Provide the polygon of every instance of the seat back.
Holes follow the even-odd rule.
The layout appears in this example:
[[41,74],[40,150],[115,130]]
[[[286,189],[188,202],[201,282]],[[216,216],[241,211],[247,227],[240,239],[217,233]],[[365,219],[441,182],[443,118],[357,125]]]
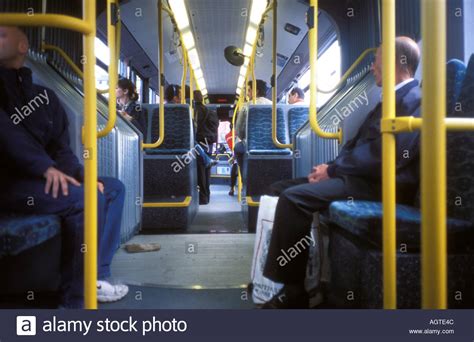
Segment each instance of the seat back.
[[[449,132],[447,136],[447,185],[448,215],[451,217],[465,220],[470,222],[474,222],[474,133],[471,131],[467,132]],[[450,86],[448,97],[448,102],[451,106],[452,111],[448,112],[448,116],[462,118],[474,118],[474,55],[472,55],[469,62],[467,69],[457,61],[448,63],[448,86]]]
[[[282,149],[275,146],[272,137],[272,105],[248,105],[247,109],[248,109],[246,132],[247,140],[247,149],[250,154],[265,155],[286,155],[291,153],[289,149]],[[285,114],[282,108],[278,106],[277,111],[277,136],[280,143],[285,144],[289,144],[288,123]]]
[[[162,144],[157,149],[147,149],[146,154],[183,154],[188,152],[194,145],[192,120],[189,105],[175,104],[165,104],[165,138]],[[153,113],[148,118],[148,132],[147,143],[152,143],[158,140],[159,136],[159,105],[152,105],[147,108],[149,113]]]
[[291,142],[293,140],[294,136],[299,129],[304,126],[304,124],[308,121],[309,107],[305,105],[289,105],[287,112],[290,138]]

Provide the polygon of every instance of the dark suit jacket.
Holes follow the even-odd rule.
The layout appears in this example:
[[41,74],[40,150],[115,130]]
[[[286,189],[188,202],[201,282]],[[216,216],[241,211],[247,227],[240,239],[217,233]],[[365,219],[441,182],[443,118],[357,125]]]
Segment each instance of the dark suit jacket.
[[[382,136],[380,130],[380,123],[382,112],[382,106],[380,102],[362,124],[356,136],[345,144],[337,158],[329,164],[328,171],[329,177],[355,176],[365,178],[376,184],[380,184],[382,176]],[[413,197],[418,188],[419,180],[419,132],[396,134],[396,158],[397,182],[398,190],[411,192],[407,197]],[[396,92],[396,116],[409,116],[420,117],[421,97],[418,81],[414,80],[404,86]]]
[[27,68],[22,68],[18,70],[0,68],[0,185],[4,182],[10,184],[15,183],[15,179],[36,178],[42,178],[44,173],[49,167],[53,166],[82,182],[84,175],[83,168],[78,159],[71,150],[69,142],[68,119],[66,114],[55,93],[50,89],[33,84],[31,70]]

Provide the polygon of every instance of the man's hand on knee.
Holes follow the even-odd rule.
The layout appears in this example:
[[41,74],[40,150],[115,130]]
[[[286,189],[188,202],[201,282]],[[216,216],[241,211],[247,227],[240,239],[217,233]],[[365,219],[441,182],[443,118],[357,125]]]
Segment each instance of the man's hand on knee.
[[315,183],[326,180],[330,178],[327,171],[328,167],[328,165],[326,164],[322,164],[317,166],[313,167],[312,173],[308,174],[308,179],[309,183]]
[[43,174],[46,179],[45,190],[45,194],[51,193],[54,199],[58,197],[59,189],[61,186],[62,193],[64,196],[68,196],[68,189],[69,183],[79,187],[81,184],[75,179],[65,174],[57,169],[53,167],[49,167],[45,173]]

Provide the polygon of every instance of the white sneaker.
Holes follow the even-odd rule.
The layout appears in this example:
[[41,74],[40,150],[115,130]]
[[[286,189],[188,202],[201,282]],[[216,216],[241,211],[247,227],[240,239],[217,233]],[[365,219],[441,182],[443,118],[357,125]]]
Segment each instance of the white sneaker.
[[123,284],[119,284],[113,285],[109,282],[104,280],[97,280],[97,298],[98,302],[103,303],[114,302],[120,300],[126,296],[129,290],[128,286]]

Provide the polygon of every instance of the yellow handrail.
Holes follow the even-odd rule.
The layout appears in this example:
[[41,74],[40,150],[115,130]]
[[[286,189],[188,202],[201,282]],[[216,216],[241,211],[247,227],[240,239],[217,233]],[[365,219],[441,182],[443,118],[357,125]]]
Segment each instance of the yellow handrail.
[[273,40],[272,47],[273,51],[272,70],[272,139],[275,146],[279,148],[288,148],[293,149],[293,143],[286,144],[282,144],[278,139],[277,130],[277,34],[278,28],[277,24],[278,16],[278,4],[277,0],[273,0],[272,4],[273,14]]
[[310,65],[310,74],[311,78],[310,83],[310,97],[309,116],[309,120],[312,130],[320,137],[326,139],[337,139],[339,143],[342,143],[342,132],[339,128],[338,133],[326,132],[321,129],[318,122],[317,113],[317,58],[318,36],[318,0],[310,0],[310,8],[307,19],[309,30],[309,43]]
[[446,128],[445,124],[446,108],[446,0],[424,0],[422,5],[423,76],[424,85],[422,89],[422,109],[421,160],[421,199],[422,225],[421,238],[422,302],[422,308],[427,309],[447,309],[447,255],[446,208]]
[[359,64],[365,59],[365,57],[371,53],[375,53],[377,50],[377,48],[369,48],[365,50],[361,53],[361,54],[351,66],[344,74],[339,81],[333,88],[325,90],[318,88],[320,87],[317,88],[318,92],[326,94],[329,94],[335,91],[342,86]]
[[67,54],[64,50],[59,47],[42,42],[41,46],[41,50],[45,51],[46,50],[50,50],[55,52],[59,54],[66,62],[76,74],[82,78],[83,78],[83,73],[82,71]]
[[192,196],[187,196],[184,198],[186,199],[181,202],[151,202],[143,203],[143,207],[146,208],[178,208],[189,207],[190,204],[192,200]]
[[163,5],[162,0],[158,0],[158,22],[159,50],[159,68],[160,76],[159,74],[160,92],[159,117],[159,136],[156,142],[150,144],[142,143],[142,149],[151,148],[157,148],[163,143],[165,136],[164,104],[164,63],[163,40],[163,18],[162,14],[163,10]]
[[107,136],[112,131],[116,124],[117,116],[117,108],[116,89],[118,81],[118,72],[117,74],[118,64],[119,51],[117,48],[117,28],[113,22],[112,12],[114,8],[117,10],[117,19],[120,23],[120,16],[118,6],[118,0],[107,0],[107,39],[110,52],[109,69],[109,89],[108,108],[109,114],[106,126],[98,132],[98,139]]
[[183,70],[181,84],[181,104],[186,104],[186,85],[187,75],[188,59],[186,49],[185,49],[183,44],[182,43],[183,61]]
[[191,116],[193,119],[194,121],[194,108],[193,104],[194,100],[194,71],[192,67],[190,66],[189,65],[190,75],[190,106]]
[[[117,4],[117,0],[108,0],[108,11],[107,15],[108,25],[108,42],[114,41],[116,45],[115,45],[109,43],[110,55],[109,70],[116,70],[120,54],[121,28],[121,24],[120,17],[118,17],[118,21],[115,29],[111,28],[115,25],[111,24],[111,3]],[[98,132],[98,139],[108,135],[114,127],[116,122],[116,97],[115,90],[117,83],[118,75],[112,72],[109,77],[109,89],[101,90],[97,88],[97,93],[102,94],[109,93],[109,118],[106,126]],[[41,42],[41,49],[54,51],[60,55],[79,77],[84,78],[84,73],[74,62],[63,49],[57,46]]]
[[255,72],[255,54],[253,51],[251,59],[251,69],[250,67],[252,74],[252,102],[255,106],[256,102],[257,94],[257,82]]
[[[382,119],[381,124],[381,132],[392,132],[396,133],[409,132],[414,132],[422,129],[422,119],[411,116],[409,117],[398,117],[391,119],[386,120]],[[445,118],[444,120],[446,127],[447,131],[461,132],[470,131],[474,130],[474,119],[468,118]]]
[[246,202],[248,206],[253,207],[257,207],[261,204],[260,203],[259,201],[254,201],[251,196],[246,196]]
[[2,25],[9,26],[15,26],[19,25],[31,27],[45,26],[70,30],[87,35],[91,34],[93,27],[89,23],[77,18],[69,16],[57,14],[36,14],[32,16],[28,16],[28,21],[24,20],[26,14],[20,13],[0,13],[2,19],[1,21]]
[[62,28],[82,33],[86,36],[84,47],[86,60],[84,76],[84,108],[85,112],[84,127],[85,136],[84,145],[85,176],[84,183],[84,242],[86,247],[84,255],[84,279],[85,305],[86,309],[97,309],[96,287],[97,277],[97,154],[97,123],[95,77],[95,62],[94,43],[96,28],[96,0],[84,1],[84,20],[64,15],[46,14],[37,14],[33,16],[16,13],[0,13],[0,21],[3,25],[12,26],[44,26]]
[[[395,136],[391,133],[382,133],[382,156],[383,192],[382,196],[383,206],[383,278],[384,290],[383,292],[385,309],[397,309],[396,282],[396,220],[395,205],[396,201],[395,190],[395,146]],[[383,0],[382,5],[382,26],[383,86],[382,118],[386,119],[393,119],[395,115],[395,55],[395,0]]]

